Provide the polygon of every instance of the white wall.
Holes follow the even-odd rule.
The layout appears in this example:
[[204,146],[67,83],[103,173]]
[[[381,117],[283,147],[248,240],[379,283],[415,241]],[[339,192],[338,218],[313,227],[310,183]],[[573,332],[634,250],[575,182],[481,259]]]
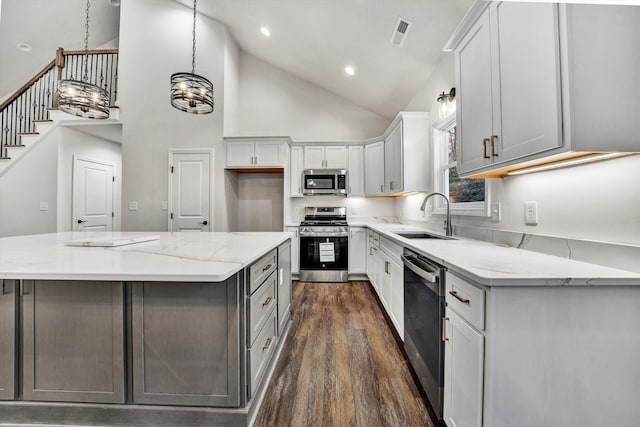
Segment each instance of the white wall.
[[238,127],[233,133],[225,131],[225,136],[289,136],[295,141],[361,140],[381,135],[389,123],[388,119],[373,113],[319,87],[296,77],[249,54],[240,52],[240,80],[238,110],[239,114]]
[[239,47],[231,34],[227,29],[226,34],[226,41],[224,55],[224,130],[225,136],[239,133],[238,114],[239,83],[240,52]]
[[215,150],[214,179],[214,230],[227,231],[229,223],[226,198],[223,147],[222,140],[224,117],[224,70],[226,31],[222,24],[198,14],[196,73],[204,76],[213,82],[215,110],[212,114],[196,115],[182,112],[170,106],[169,91],[170,75],[176,72],[191,71],[192,10],[172,0],[137,0],[122,2],[120,28],[119,95],[123,128],[123,205],[133,200],[138,203],[138,211],[123,210],[122,230],[165,231],[168,225],[166,211],[161,210],[162,201],[168,201],[168,149],[173,148],[206,148]]
[[304,196],[306,197],[291,198],[291,216],[287,218],[286,223],[296,224],[304,219],[304,207],[309,206],[346,206],[348,218],[366,217],[369,218],[376,217],[391,221],[396,215],[395,210],[395,198],[375,198],[353,197],[327,196]]
[[[19,159],[17,164],[13,165],[4,175],[0,176],[0,237],[43,233],[56,232],[57,192],[58,142],[60,137],[54,129],[26,154]],[[48,202],[48,211],[40,211],[40,202]]]
[[237,231],[265,232],[270,231],[283,231],[284,174],[238,174],[238,226]]
[[59,127],[60,143],[58,153],[57,192],[58,196],[57,211],[57,231],[72,231],[72,212],[73,160],[73,156],[81,156],[88,159],[102,161],[113,164],[116,178],[113,195],[115,216],[112,230],[117,231],[121,229],[121,168],[122,148],[120,144],[102,139],[92,135],[77,131],[70,127]]
[[[485,217],[455,217],[452,224],[570,238],[640,245],[640,188],[637,184],[640,180],[640,155],[568,168],[500,179],[487,179],[491,195],[491,202],[502,204],[502,221],[495,222]],[[406,109],[411,110],[427,109],[437,114],[438,103],[434,99],[443,91],[447,91],[454,86],[454,71],[453,54],[447,54],[424,88],[418,92]],[[422,217],[419,207],[426,194],[417,194],[396,199],[396,215],[404,220],[425,221],[427,226],[440,228],[443,220],[442,214]],[[537,226],[524,225],[524,201],[538,201],[539,222]]]

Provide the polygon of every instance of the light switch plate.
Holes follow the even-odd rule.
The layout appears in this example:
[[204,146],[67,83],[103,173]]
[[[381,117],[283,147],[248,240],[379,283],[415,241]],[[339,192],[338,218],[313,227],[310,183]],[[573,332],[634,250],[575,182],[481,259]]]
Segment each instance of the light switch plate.
[[538,212],[537,201],[525,201],[525,224],[530,225],[538,225]]
[[42,211],[47,211],[49,210],[49,206],[48,202],[40,202],[39,205],[39,210]]
[[162,201],[161,204],[161,209],[163,210],[167,210],[168,208],[168,202],[166,201]]
[[131,211],[137,211],[138,207],[137,202],[135,201],[129,201],[128,204],[128,210]]

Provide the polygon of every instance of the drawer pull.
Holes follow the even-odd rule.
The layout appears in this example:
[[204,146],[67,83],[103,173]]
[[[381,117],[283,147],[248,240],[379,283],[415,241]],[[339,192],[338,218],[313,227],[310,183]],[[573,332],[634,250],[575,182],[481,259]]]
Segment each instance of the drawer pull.
[[465,304],[470,304],[470,300],[468,299],[463,298],[458,295],[456,291],[451,291],[448,293],[457,299],[461,302]]
[[272,341],[272,338],[268,338],[266,342],[265,341],[265,345],[262,348],[263,351],[267,350],[270,346]]
[[272,264],[269,264],[262,269],[263,272],[269,270],[272,266]]
[[267,298],[262,305],[264,307],[269,305],[273,298],[271,296]]

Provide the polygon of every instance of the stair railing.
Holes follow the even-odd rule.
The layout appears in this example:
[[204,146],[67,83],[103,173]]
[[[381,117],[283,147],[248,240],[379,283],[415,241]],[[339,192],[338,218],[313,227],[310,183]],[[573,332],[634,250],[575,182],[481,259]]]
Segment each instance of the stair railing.
[[[7,147],[21,147],[20,135],[35,133],[35,123],[49,120],[49,109],[57,109],[57,91],[58,81],[62,79],[69,79],[82,80],[84,70],[83,63],[85,51],[68,51],[58,48],[55,59],[48,64],[37,74],[12,95],[0,104],[0,159],[8,159]],[[110,94],[110,105],[114,106],[117,99],[117,88],[118,50],[114,49],[88,50],[88,81],[103,88]]]

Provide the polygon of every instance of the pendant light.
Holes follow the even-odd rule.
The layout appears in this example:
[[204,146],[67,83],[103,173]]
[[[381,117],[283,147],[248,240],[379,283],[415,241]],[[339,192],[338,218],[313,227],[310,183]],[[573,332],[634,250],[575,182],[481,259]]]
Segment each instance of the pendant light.
[[171,105],[182,111],[195,114],[207,114],[212,112],[214,108],[213,97],[213,85],[209,80],[202,76],[195,74],[196,34],[196,0],[193,0],[193,36],[192,59],[192,73],[182,72],[171,74]]
[[62,111],[76,116],[97,119],[105,119],[109,117],[109,96],[107,91],[94,84],[89,83],[88,72],[88,49],[89,27],[89,16],[90,0],[87,0],[86,11],[85,36],[84,72],[82,80],[74,80],[73,75],[68,79],[63,79],[58,82],[58,108]]

